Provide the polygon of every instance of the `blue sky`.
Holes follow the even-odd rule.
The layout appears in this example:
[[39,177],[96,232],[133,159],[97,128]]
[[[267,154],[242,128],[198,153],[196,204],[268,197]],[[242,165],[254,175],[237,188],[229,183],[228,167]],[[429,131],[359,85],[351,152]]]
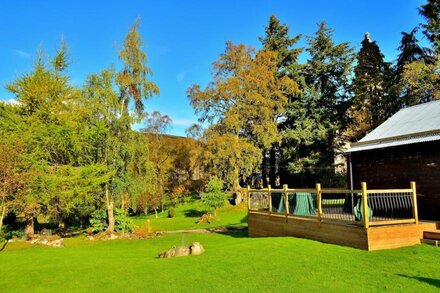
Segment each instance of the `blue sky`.
[[[233,1],[229,0],[215,1],[22,1],[1,1],[0,16],[0,99],[7,100],[14,98],[3,86],[30,70],[38,47],[43,45],[48,55],[52,55],[63,34],[70,48],[71,65],[69,69],[72,84],[80,86],[88,74],[97,72],[113,64],[118,68],[117,52],[125,35],[137,17],[141,19],[140,32],[146,44],[145,48],[154,74],[152,78],[160,87],[161,94],[147,101],[147,111],[159,110],[163,114],[169,115],[174,122],[169,134],[184,135],[184,131],[196,118],[186,96],[186,88],[195,83],[205,85],[210,81],[211,65],[223,51],[226,40],[260,47],[257,37],[262,36],[270,15],[274,14],[284,23],[288,23],[292,36],[301,33],[308,35],[314,34],[318,21],[325,20],[335,31],[334,37],[337,42],[349,42],[358,49],[365,32],[370,32],[371,38],[377,42],[388,61],[395,60],[402,31],[409,31],[422,21],[416,9],[426,1],[414,0],[355,0],[309,1],[305,0],[287,1],[278,0],[268,1]],[[304,38],[299,44],[304,44]]]

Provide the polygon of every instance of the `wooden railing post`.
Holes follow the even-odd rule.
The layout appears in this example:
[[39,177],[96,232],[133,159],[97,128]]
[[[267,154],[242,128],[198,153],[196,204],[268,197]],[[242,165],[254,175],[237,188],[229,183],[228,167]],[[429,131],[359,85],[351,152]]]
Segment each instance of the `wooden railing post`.
[[247,188],[247,192],[248,206],[248,211],[251,210],[251,204],[250,191],[250,187],[248,184]]
[[283,186],[283,192],[285,204],[285,209],[286,219],[288,218],[289,212],[289,206],[288,197],[288,193],[287,188],[288,190],[288,186],[289,185],[285,184]]
[[272,200],[271,195],[271,187],[270,183],[267,187],[268,195],[268,199],[269,203],[268,201],[269,212],[271,215],[272,211],[272,202],[271,198]]
[[417,199],[416,186],[416,182],[412,181],[410,182],[411,192],[411,193],[413,205],[413,216],[415,220],[415,223],[418,224],[418,212]]
[[321,185],[322,184],[318,183],[316,185],[317,204],[318,219],[320,223],[322,220],[322,198],[321,189]]
[[362,198],[362,203],[363,219],[363,223],[365,228],[368,228],[369,226],[369,215],[367,191],[367,186],[366,182],[361,182]]

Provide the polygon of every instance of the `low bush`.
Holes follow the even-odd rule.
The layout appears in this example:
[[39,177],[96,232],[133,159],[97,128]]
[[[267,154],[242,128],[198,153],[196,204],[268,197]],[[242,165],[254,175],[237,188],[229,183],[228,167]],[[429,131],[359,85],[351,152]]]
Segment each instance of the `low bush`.
[[222,190],[223,188],[223,181],[217,177],[213,177],[206,185],[205,187],[205,191],[201,195],[201,199],[204,204],[212,209],[214,217],[216,217],[216,209],[223,207],[227,200],[227,194]]
[[99,232],[103,231],[108,227],[107,218],[107,214],[105,210],[95,210],[97,211],[93,212],[91,217],[89,221],[92,227],[93,232]]
[[[121,209],[114,209],[115,216],[115,230],[119,232],[132,232],[134,227],[133,221],[130,219],[125,211]],[[98,210],[93,213],[91,218],[90,223],[94,232],[101,232],[107,229],[108,225],[107,220],[107,212],[104,210]]]
[[134,224],[132,220],[128,216],[126,211],[121,209],[115,209],[115,230],[121,232],[132,232],[134,228]]
[[174,208],[170,208],[168,211],[168,217],[170,218],[174,218],[176,213],[176,212]]

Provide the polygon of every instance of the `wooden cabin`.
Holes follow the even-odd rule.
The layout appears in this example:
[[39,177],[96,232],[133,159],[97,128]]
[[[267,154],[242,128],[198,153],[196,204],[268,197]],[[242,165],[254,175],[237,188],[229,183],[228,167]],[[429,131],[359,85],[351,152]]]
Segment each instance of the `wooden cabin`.
[[359,141],[352,144],[347,152],[348,170],[348,180],[354,188],[358,188],[361,182],[366,182],[369,188],[405,188],[411,180],[417,182],[417,199],[420,219],[440,220],[440,100],[430,102],[402,109]]

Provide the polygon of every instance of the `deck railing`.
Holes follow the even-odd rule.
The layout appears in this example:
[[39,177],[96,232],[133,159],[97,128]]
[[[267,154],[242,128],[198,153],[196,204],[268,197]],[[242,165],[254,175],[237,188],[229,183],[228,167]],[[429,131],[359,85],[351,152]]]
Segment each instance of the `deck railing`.
[[315,188],[290,188],[286,185],[283,185],[283,189],[272,189],[270,185],[264,189],[251,189],[249,187],[243,191],[247,194],[248,202],[248,208],[250,212],[263,213],[279,217],[291,217],[314,218],[321,222],[341,222],[364,226],[366,228],[373,226],[409,223],[418,223],[416,188],[415,182],[410,182],[410,188],[406,189],[392,189],[368,190],[366,182],[361,182],[361,190],[322,188],[320,184],[316,184]]

